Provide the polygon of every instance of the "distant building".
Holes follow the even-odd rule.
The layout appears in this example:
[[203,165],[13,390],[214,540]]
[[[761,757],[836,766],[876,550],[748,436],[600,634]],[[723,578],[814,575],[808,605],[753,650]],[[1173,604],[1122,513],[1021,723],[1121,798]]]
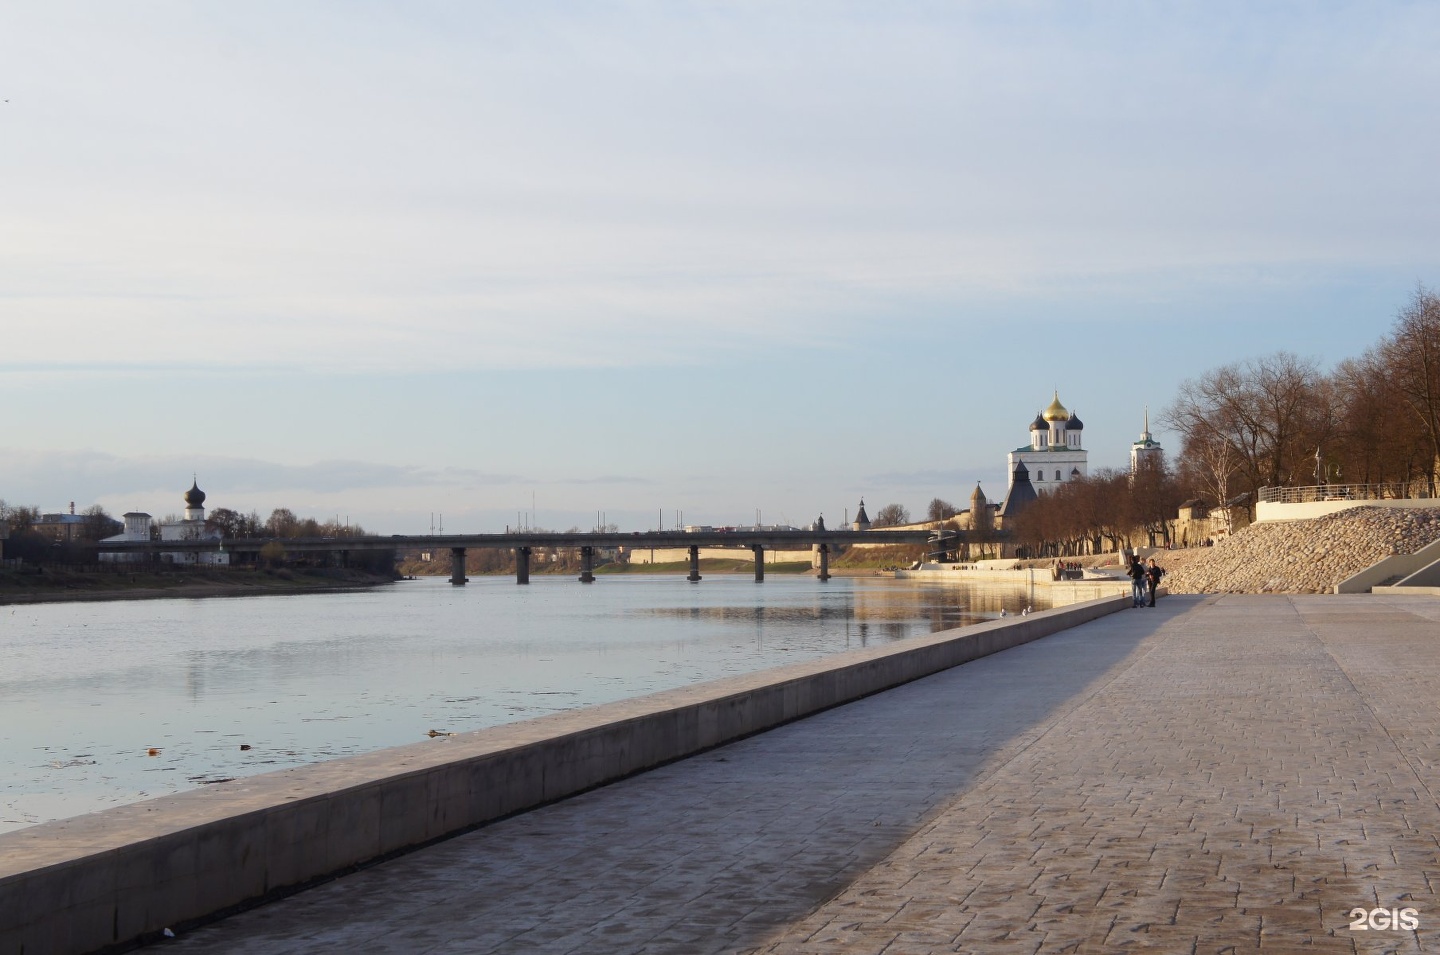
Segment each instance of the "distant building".
[[[199,483],[192,481],[192,488],[185,493],[183,498],[186,505],[183,520],[160,525],[160,541],[222,540],[222,533],[217,529],[206,526],[203,506],[207,495],[197,487]],[[162,552],[162,560],[175,563],[214,565],[229,564],[229,555],[217,547],[217,551],[190,552],[180,551],[168,553]]]
[[50,540],[67,543],[77,539],[82,539],[85,525],[85,517],[75,514],[75,506],[72,501],[69,513],[53,513],[43,514],[31,524],[32,531]]
[[1030,443],[1009,453],[1007,460],[1012,490],[1018,465],[1024,465],[1033,491],[1043,493],[1088,474],[1088,452],[1082,446],[1083,422],[1060,403],[1057,390],[1050,405],[1034,419],[1030,426]]
[[858,511],[852,524],[852,529],[856,531],[862,531],[867,530],[871,527],[871,523],[866,512],[863,497],[860,501]]
[[[124,529],[122,533],[105,538],[103,542],[137,542],[150,540],[151,514],[131,511],[124,514]],[[145,555],[138,552],[101,552],[98,556],[102,562],[137,563],[144,560]]]
[[[216,551],[189,552],[185,551],[162,552],[159,559],[168,563],[196,565],[229,565],[231,556],[219,548],[218,542],[223,539],[220,531],[205,524],[203,505],[207,495],[192,481],[192,488],[182,496],[186,506],[182,520],[160,525],[160,540],[168,541],[216,540]],[[104,539],[107,542],[147,541],[151,539],[151,514],[136,511],[124,514],[124,532]],[[100,553],[100,560],[114,562],[142,562],[146,556],[138,552]]]
[[1154,440],[1149,430],[1148,421],[1148,405],[1145,410],[1144,425],[1140,438],[1131,445],[1131,475],[1135,474],[1143,467],[1162,468],[1164,463],[1164,452],[1160,444]]
[[68,513],[58,513],[42,514],[30,527],[38,534],[57,543],[69,543],[77,540],[96,539],[120,527],[120,523],[106,516],[84,514],[76,515],[75,510],[76,504],[71,501]]

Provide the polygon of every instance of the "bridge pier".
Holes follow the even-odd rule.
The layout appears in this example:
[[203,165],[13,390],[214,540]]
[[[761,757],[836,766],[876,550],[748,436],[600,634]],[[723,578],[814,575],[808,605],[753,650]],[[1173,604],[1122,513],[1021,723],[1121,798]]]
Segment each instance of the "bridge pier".
[[526,547],[515,547],[516,563],[517,585],[529,585],[531,547]]
[[822,543],[819,545],[820,561],[820,565],[818,579],[822,581],[827,581],[830,579],[829,568],[829,543]]
[[756,582],[763,582],[765,577],[764,566],[764,545],[756,544],[752,546],[755,564],[754,573]]
[[689,559],[690,571],[687,579],[691,582],[698,582],[702,579],[699,570],[699,549],[698,545],[691,545],[689,548]]
[[466,549],[462,547],[451,547],[452,573],[450,581],[453,585],[462,585],[467,583],[468,579],[465,574]]
[[583,583],[593,583],[595,579],[593,573],[593,547],[589,546],[581,546],[581,558],[582,568],[579,581]]

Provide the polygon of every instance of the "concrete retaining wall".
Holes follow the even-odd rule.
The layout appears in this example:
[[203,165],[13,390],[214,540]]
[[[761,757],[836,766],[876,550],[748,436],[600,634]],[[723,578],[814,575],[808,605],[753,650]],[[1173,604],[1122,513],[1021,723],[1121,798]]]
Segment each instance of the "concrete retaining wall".
[[1272,502],[1257,502],[1256,507],[1256,522],[1312,519],[1356,507],[1417,508],[1431,508],[1437,505],[1436,499],[1347,499],[1339,500],[1286,503]]
[[1109,614],[1128,605],[1128,597],[1107,598],[671,691],[245,779],[0,835],[0,955],[42,955],[90,952],[154,936],[160,931],[277,894],[378,858],[471,828]]

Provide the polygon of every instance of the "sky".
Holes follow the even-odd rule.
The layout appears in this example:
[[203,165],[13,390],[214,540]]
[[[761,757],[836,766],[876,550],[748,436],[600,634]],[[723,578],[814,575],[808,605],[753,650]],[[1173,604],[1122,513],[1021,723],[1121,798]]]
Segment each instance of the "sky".
[[965,505],[977,481],[992,500],[1004,496],[1007,455],[1054,393],[1083,419],[1091,468],[1124,467],[1148,405],[1156,437],[1173,453],[1180,441],[1156,421],[1182,381],[1224,363],[1289,350],[1328,367],[1375,344],[1419,285],[1440,286],[1440,127],[1432,121],[1440,87],[1440,4],[1403,2],[709,3],[258,2],[0,3],[0,498],[12,505],[176,514],[194,475],[213,506],[351,520],[376,533],[493,532],[521,523],[559,529],[605,521],[632,531],[672,524],[829,523],[894,502],[920,514],[934,496]]

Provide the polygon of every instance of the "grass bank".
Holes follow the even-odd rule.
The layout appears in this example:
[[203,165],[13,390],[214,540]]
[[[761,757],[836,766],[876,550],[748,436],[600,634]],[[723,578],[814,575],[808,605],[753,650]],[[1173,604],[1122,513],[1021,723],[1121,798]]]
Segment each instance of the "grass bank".
[[0,604],[10,604],[89,600],[142,599],[185,597],[210,597],[284,593],[315,593],[366,588],[392,582],[394,577],[355,569],[329,568],[199,568],[180,570],[100,571],[47,567],[40,570],[0,570]]

